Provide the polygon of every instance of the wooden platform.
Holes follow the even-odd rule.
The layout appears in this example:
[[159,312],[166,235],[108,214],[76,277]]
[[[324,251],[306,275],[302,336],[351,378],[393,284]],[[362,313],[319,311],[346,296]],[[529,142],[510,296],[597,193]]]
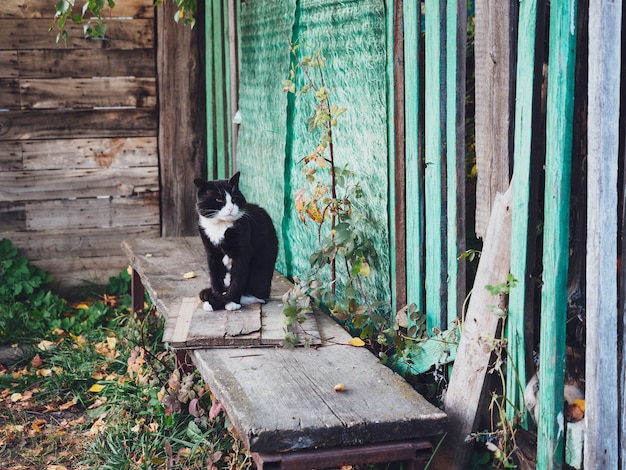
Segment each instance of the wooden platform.
[[[223,405],[232,423],[246,446],[253,454],[257,466],[307,468],[313,458],[316,468],[349,464],[399,460],[407,460],[414,466],[421,467],[432,450],[431,442],[443,434],[447,418],[443,412],[429,403],[402,378],[380,363],[368,350],[348,345],[351,336],[330,318],[317,313],[315,318],[321,340],[320,347],[289,349],[259,345],[205,347],[189,350],[190,356],[214,395]],[[123,248],[160,312],[171,322],[176,318],[185,298],[191,304],[195,294],[207,283],[208,275],[204,266],[204,256],[199,238],[136,240],[123,242]],[[273,286],[272,299],[264,308],[279,310],[280,298],[290,284],[278,275]],[[198,275],[185,281],[181,275],[192,270]],[[345,385],[344,392],[335,392],[334,387],[340,383]],[[204,316],[209,330],[210,313]]]

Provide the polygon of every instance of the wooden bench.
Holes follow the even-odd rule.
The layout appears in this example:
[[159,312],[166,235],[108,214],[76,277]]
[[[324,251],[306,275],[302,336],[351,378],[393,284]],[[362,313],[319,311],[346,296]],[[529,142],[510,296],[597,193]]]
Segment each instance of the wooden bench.
[[[177,341],[189,356],[216,398],[221,402],[235,429],[252,456],[257,468],[305,469],[397,461],[407,461],[409,468],[422,468],[431,456],[433,445],[445,431],[446,415],[428,402],[402,378],[380,363],[368,350],[348,345],[350,334],[324,314],[314,314],[321,342],[317,347],[288,349],[275,346],[278,335],[284,336],[284,331],[277,332],[276,323],[283,324],[281,297],[289,285],[283,277],[276,276],[270,301],[255,313],[246,313],[252,318],[259,316],[260,331],[241,330],[241,335],[223,330],[224,341],[209,347],[201,345],[199,329],[205,322],[207,331],[215,329],[211,322],[232,324],[234,320],[224,318],[225,312],[203,312],[196,294],[209,282],[205,258],[199,237],[132,240],[123,242],[122,247],[133,269],[134,308],[143,308],[143,287],[166,320],[166,337],[190,333],[193,341]],[[344,392],[334,391],[334,385],[345,384]],[[203,318],[200,327],[194,317]],[[230,312],[231,317],[242,312]]]

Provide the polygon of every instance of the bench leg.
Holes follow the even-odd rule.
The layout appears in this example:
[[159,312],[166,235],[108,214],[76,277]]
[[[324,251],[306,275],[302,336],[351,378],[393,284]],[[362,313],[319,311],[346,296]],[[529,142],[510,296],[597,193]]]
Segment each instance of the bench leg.
[[141,278],[135,269],[132,270],[131,285],[132,309],[134,313],[142,312],[144,308],[145,290]]
[[404,462],[407,469],[423,469],[427,463],[432,453],[432,444],[425,440],[418,440],[355,446],[350,446],[278,453],[251,453],[254,462],[257,470],[302,470],[340,467],[350,465],[371,464],[391,462]]

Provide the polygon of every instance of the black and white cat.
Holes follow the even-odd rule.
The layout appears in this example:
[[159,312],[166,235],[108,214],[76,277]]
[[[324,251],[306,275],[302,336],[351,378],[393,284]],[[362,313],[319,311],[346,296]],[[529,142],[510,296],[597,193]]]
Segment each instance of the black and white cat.
[[269,296],[272,277],[278,250],[278,242],[275,229],[268,213],[257,205],[248,203],[238,188],[240,173],[238,172],[228,180],[205,181],[199,178],[194,181],[197,188],[196,208],[199,218],[199,231],[205,248],[210,278],[210,287],[201,291],[200,296],[205,310],[238,310],[243,305],[259,302],[264,303]]

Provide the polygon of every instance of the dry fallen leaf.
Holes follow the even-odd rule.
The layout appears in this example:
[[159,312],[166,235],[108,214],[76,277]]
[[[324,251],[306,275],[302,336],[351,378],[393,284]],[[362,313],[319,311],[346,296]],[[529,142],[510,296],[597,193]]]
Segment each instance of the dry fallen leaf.
[[353,337],[348,343],[350,345],[356,347],[361,347],[365,345],[365,342],[361,339],[357,337]]
[[341,392],[345,391],[345,384],[341,383],[334,385],[333,390],[336,392]]

